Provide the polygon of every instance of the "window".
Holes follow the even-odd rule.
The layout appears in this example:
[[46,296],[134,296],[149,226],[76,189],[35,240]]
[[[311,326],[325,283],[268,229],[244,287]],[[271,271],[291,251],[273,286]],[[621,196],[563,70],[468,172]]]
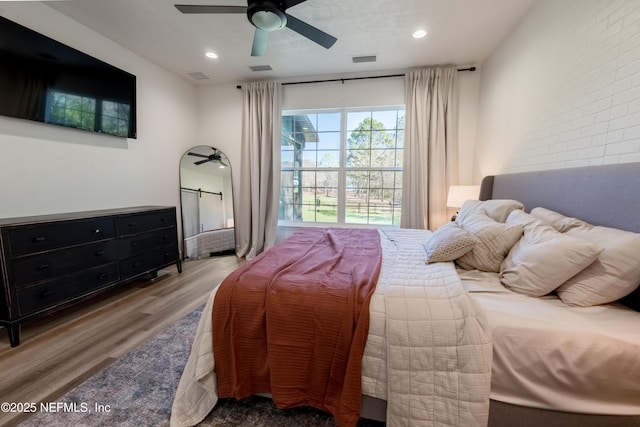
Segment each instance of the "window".
[[50,90],[47,109],[47,122],[66,126],[95,131],[99,131],[113,135],[126,137],[128,133],[129,119],[129,105],[107,100],[98,100],[94,98],[62,92],[57,90]]
[[404,133],[404,107],[388,107],[383,109],[369,110],[358,109],[284,112],[282,120],[280,220],[285,222],[304,223],[354,224],[399,225],[401,209],[403,141]]

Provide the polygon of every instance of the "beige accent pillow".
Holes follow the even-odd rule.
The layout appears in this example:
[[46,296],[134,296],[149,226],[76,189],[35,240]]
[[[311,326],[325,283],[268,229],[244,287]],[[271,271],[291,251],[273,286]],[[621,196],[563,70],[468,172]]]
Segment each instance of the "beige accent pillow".
[[541,207],[537,207],[531,210],[531,215],[538,218],[558,231],[565,232],[573,228],[579,227],[586,223],[575,218],[566,216],[551,210]]
[[502,264],[500,271],[500,280],[505,287],[515,292],[534,297],[542,296],[551,292],[592,263],[603,249],[593,243],[574,237],[559,232],[549,225],[543,224],[539,219],[520,211],[513,211],[507,219],[507,224],[518,224],[524,226],[524,235],[512,248]]
[[570,305],[579,306],[591,306],[609,303],[624,297],[634,291],[640,284],[640,234],[602,226],[594,226],[577,219],[581,226],[569,229],[565,234],[590,241],[604,248],[594,262],[588,267],[566,282],[556,290],[562,301]]
[[477,238],[463,229],[456,222],[450,222],[438,228],[425,243],[424,246],[427,256],[426,263],[446,262],[453,261],[471,250],[478,242]]
[[485,201],[471,200],[465,201],[459,211],[456,218],[456,222],[461,223],[469,216],[483,209],[486,215],[498,222],[504,223],[510,212],[514,210],[523,210],[523,204],[515,200],[507,199],[494,199]]
[[461,268],[469,270],[477,269],[482,271],[499,272],[501,264],[504,259],[513,245],[519,240],[523,233],[523,227],[519,225],[513,225],[498,222],[486,215],[484,208],[479,211],[471,215],[467,215],[460,224],[464,230],[472,234],[478,239],[478,243],[468,252],[455,261]]

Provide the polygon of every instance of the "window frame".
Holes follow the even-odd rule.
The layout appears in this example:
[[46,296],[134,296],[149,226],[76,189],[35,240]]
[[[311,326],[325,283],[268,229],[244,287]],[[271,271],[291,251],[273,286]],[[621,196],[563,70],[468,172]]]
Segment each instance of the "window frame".
[[[402,174],[403,166],[386,166],[351,167],[347,165],[347,142],[353,130],[349,130],[347,124],[348,114],[361,112],[366,113],[374,113],[378,111],[402,111],[402,116],[406,118],[406,106],[401,104],[371,107],[354,107],[282,110],[282,117],[286,116],[340,113],[340,156],[337,167],[319,167],[316,163],[316,167],[284,167],[280,164],[280,172],[290,172],[298,170],[302,172],[338,172],[337,197],[337,211],[336,222],[310,221],[298,221],[282,219],[278,219],[278,226],[289,227],[362,227],[366,228],[393,227],[400,227],[400,215],[392,213],[392,223],[397,215],[397,224],[379,223],[346,223],[347,192],[347,173],[352,172],[393,172]],[[396,140],[395,152],[404,154],[404,137],[405,127],[398,128],[398,116],[396,116],[396,125],[394,131],[403,133],[402,143],[399,147]],[[393,190],[401,192],[402,187],[398,188],[394,186]]]

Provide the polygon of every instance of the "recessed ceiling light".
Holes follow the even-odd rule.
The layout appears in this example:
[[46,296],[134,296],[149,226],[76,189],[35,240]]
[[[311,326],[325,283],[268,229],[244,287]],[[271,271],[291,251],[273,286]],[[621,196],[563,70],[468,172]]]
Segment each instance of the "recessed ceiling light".
[[413,34],[413,37],[417,39],[422,38],[423,38],[427,35],[427,31],[423,29],[418,29],[420,30],[416,30]]
[[206,51],[205,56],[209,58],[214,59],[218,58],[218,55],[216,53],[212,52],[207,52]]

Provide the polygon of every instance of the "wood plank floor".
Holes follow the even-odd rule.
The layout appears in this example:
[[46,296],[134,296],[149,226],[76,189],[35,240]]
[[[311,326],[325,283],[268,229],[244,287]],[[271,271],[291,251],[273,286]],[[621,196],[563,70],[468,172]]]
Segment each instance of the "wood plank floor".
[[[158,278],[152,281],[140,280],[123,286],[74,307],[23,325],[22,330],[21,345],[11,349],[6,331],[0,329],[0,402],[48,402],[53,401],[159,332],[205,303],[209,292],[228,274],[243,262],[234,256],[223,256],[183,263],[183,272],[179,274],[175,266],[161,271]],[[0,426],[15,425],[26,418],[28,414],[0,413]]]

